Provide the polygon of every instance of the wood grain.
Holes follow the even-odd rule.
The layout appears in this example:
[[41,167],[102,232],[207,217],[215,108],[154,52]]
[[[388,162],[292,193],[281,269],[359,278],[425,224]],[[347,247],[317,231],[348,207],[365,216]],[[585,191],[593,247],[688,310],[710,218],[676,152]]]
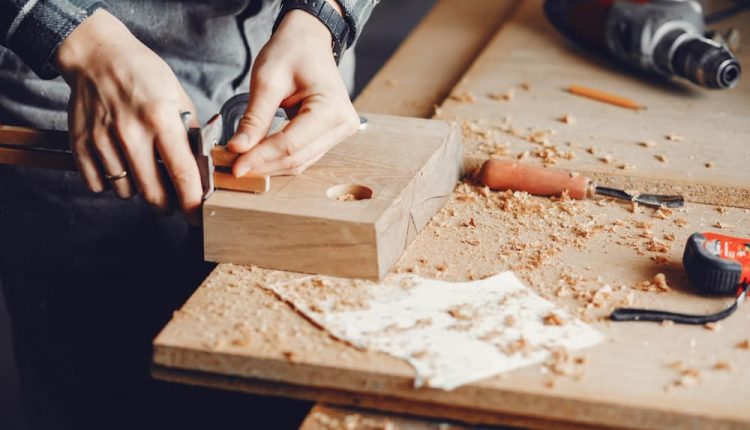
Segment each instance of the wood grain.
[[[450,392],[411,389],[412,370],[403,362],[383,354],[357,350],[334,340],[260,286],[295,274],[220,265],[155,341],[155,374],[159,378],[220,388],[325,401],[412,414],[452,418],[471,423],[505,424],[540,429],[576,428],[691,429],[750,429],[750,417],[742,399],[750,386],[750,374],[742,369],[750,353],[735,346],[747,337],[750,312],[744,306],[716,332],[697,327],[596,323],[609,339],[585,354],[588,361],[581,379],[563,378],[550,388],[542,366],[533,366]],[[540,267],[525,269],[499,259],[499,249],[512,245],[553,243],[550,237],[559,224],[551,224],[549,230],[533,231],[531,218],[511,220],[488,211],[483,199],[464,201],[463,193],[456,193],[448,204],[411,245],[396,268],[415,268],[420,275],[459,280],[490,275],[512,267],[531,286],[573,312],[578,305],[551,293],[564,276],[582,276],[591,283],[633,286],[663,271],[674,288],[668,295],[635,291],[637,305],[707,313],[725,304],[721,299],[701,298],[688,285],[680,264],[681,248],[690,232],[714,230],[717,222],[734,226],[725,231],[747,238],[750,212],[695,204],[667,219],[657,218],[651,209],[634,215],[627,206],[579,202],[596,223],[615,225],[618,220],[629,222],[622,232],[598,232],[581,247],[567,246]],[[618,244],[625,233],[633,234],[632,221],[655,223],[651,230],[655,236],[676,235],[664,263],[657,265],[650,259],[658,253],[639,254],[631,246]],[[636,127],[630,116],[612,119],[609,106],[582,99],[578,102],[595,105],[611,122],[599,124],[604,129],[635,137],[642,127],[654,128],[665,120],[646,115]],[[664,103],[658,117],[672,117],[672,124],[679,125],[681,116],[702,110],[703,91],[690,89],[689,103]],[[627,95],[636,99],[674,100],[673,90],[651,83]],[[695,386],[672,387],[681,374],[669,366],[680,360],[702,373]],[[582,55],[582,60],[605,68],[599,77],[614,84],[602,88],[619,92],[620,80],[634,80],[599,61]],[[580,113],[559,100],[550,104],[556,113],[546,120],[559,131],[564,125],[554,120],[568,112],[580,119]],[[383,111],[416,110],[410,96],[399,106],[398,95],[382,97]],[[466,119],[493,121],[506,115],[493,110],[502,104],[496,100],[493,109],[477,110]],[[549,94],[535,91],[546,79],[533,81],[529,96],[535,97],[534,109],[541,109]],[[488,154],[469,148],[468,166],[481,164]],[[546,62],[549,79],[561,72],[554,56]],[[516,56],[533,55],[522,39],[515,42]],[[424,61],[432,76],[440,76],[441,64]],[[716,177],[731,176],[734,172],[717,162]],[[498,85],[491,91],[504,91],[511,83],[498,74]],[[727,373],[712,369],[719,360],[732,364]],[[512,116],[536,114],[512,104]],[[559,88],[562,93],[570,83],[590,84],[579,76]],[[426,50],[434,46],[429,39],[414,39]],[[623,154],[644,149],[636,145],[623,147]],[[587,160],[592,171],[601,163],[593,156]],[[475,218],[476,231],[465,226],[468,218]],[[547,33],[542,21],[528,23]],[[747,105],[740,104],[738,113],[747,116]],[[683,228],[674,223],[676,217],[687,223]],[[547,44],[561,44],[549,34]],[[396,74],[388,76],[394,80],[409,79]],[[548,200],[534,197],[533,201],[543,205]],[[503,72],[516,76],[510,65]],[[400,73],[408,77],[409,69],[403,66]],[[738,132],[739,138],[748,139],[748,133]],[[541,58],[531,63],[541,69]],[[731,19],[726,25],[745,24]],[[516,66],[525,71],[521,58]],[[387,76],[379,75],[381,85]]]
[[[530,151],[529,161],[542,164],[544,160],[532,154],[536,151],[543,156],[551,150],[524,138],[534,131],[554,130],[548,141],[562,153],[572,153],[571,160],[557,155],[557,165],[590,176],[602,185],[638,190],[644,193],[684,194],[689,201],[750,208],[750,171],[747,167],[750,151],[747,141],[750,134],[750,79],[745,75],[737,88],[729,90],[707,90],[685,82],[667,82],[645,78],[598,56],[580,51],[567,42],[543,17],[541,0],[526,0],[491,41],[454,90],[453,95],[474,95],[475,103],[449,99],[442,106],[440,118],[451,120],[479,122],[478,129],[491,131],[492,138],[464,138],[468,159],[483,160],[497,152],[499,143],[512,157]],[[584,85],[632,99],[648,109],[636,111],[609,105],[570,94],[566,89],[575,84]],[[750,21],[745,14],[721,22],[720,28],[735,27],[750,33]],[[750,50],[744,49],[737,56],[744,70],[750,70]],[[520,137],[498,130],[502,124],[510,124]],[[567,113],[576,119],[575,124],[567,124],[560,121]],[[651,141],[656,144],[650,148],[639,146],[639,142]],[[508,91],[513,91],[512,101],[501,99]],[[669,134],[683,139],[668,140]]]
[[474,59],[519,2],[515,0],[440,0],[364,89],[355,102],[355,107],[362,111],[412,117],[429,118],[460,79]]
[[[204,203],[204,256],[210,261],[252,264],[267,268],[350,277],[377,278],[384,275],[440,207],[450,193],[459,177],[461,144],[457,128],[440,121],[401,118],[368,114],[369,122],[367,129],[335,147],[314,165],[298,176],[273,179],[269,193],[262,195],[218,191]],[[359,200],[349,187],[365,189],[371,198]],[[341,188],[343,195],[335,194]]]

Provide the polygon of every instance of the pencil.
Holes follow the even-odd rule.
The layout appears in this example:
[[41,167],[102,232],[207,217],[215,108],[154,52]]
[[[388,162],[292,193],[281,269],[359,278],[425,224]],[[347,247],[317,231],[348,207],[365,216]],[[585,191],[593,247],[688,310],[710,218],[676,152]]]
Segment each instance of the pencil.
[[638,104],[630,99],[590,88],[576,85],[572,85],[568,90],[572,94],[603,102],[630,109],[638,110],[646,108]]

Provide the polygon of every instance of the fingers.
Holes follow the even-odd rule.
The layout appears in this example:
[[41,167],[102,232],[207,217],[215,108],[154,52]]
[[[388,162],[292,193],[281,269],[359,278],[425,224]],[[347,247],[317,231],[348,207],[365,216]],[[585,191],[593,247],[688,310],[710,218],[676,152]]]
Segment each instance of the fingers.
[[[113,137],[106,128],[98,127],[91,133],[92,142],[90,143],[93,147],[97,156],[100,161],[105,178],[109,179],[110,186],[118,197],[126,199],[135,195],[135,190],[129,176],[133,173],[128,171],[128,166],[114,141]],[[107,175],[114,178],[107,178]],[[121,176],[125,172],[125,176]]]
[[298,174],[324,154],[329,149],[345,138],[355,133],[358,127],[358,119],[352,108],[339,110],[333,109],[328,105],[317,105],[310,103],[301,109],[300,113],[292,119],[285,129],[268,137],[260,144],[238,158],[233,167],[233,174],[238,177],[243,176],[251,171],[264,174]]
[[70,113],[68,117],[68,121],[71,151],[73,152],[75,161],[87,187],[93,192],[98,193],[104,191],[107,186],[95,156],[93,147],[90,143],[87,131],[90,127],[88,127],[83,106],[76,98],[71,98]]
[[179,115],[165,111],[153,125],[156,134],[155,145],[166,167],[175,190],[182,210],[191,223],[197,223],[200,217],[200,209],[202,201],[202,189],[200,175],[195,158],[191,151],[185,130]]
[[275,80],[264,80],[259,77],[251,82],[250,96],[247,108],[239,122],[237,131],[229,142],[227,146],[230,151],[237,153],[247,152],[254,147],[266,137],[271,127],[275,114],[285,95],[281,87],[271,82]]
[[120,120],[116,125],[116,133],[128,165],[133,166],[130,173],[131,178],[136,185],[144,201],[152,206],[161,214],[170,214],[172,210],[170,199],[166,190],[167,186],[158,166],[154,148],[153,137],[147,134],[142,128],[134,126],[132,121]]

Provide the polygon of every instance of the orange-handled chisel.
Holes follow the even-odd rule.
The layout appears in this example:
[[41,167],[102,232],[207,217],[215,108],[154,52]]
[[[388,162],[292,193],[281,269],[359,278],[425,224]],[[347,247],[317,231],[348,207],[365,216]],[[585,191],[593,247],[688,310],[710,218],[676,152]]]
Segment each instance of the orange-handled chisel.
[[522,191],[541,196],[560,196],[566,192],[572,199],[583,199],[591,197],[595,194],[636,202],[653,207],[680,207],[684,205],[684,197],[677,195],[631,194],[623,190],[598,186],[589,177],[574,174],[570,171],[523,164],[512,160],[492,159],[484,162],[479,172],[478,177],[483,184],[494,190],[505,190]]

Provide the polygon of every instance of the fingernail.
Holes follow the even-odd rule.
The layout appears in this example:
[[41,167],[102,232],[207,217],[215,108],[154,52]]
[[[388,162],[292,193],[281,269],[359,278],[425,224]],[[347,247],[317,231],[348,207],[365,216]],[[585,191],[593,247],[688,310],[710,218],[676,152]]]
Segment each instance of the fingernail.
[[249,137],[245,134],[237,134],[231,141],[231,149],[237,152],[243,152],[248,150],[250,145],[250,141]]

